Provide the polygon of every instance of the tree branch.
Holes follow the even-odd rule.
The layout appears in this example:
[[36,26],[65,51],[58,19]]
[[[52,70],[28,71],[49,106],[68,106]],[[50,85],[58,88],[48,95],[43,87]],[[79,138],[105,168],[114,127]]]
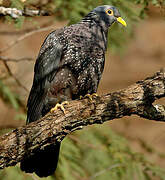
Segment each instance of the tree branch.
[[160,98],[165,97],[165,68],[158,72],[153,76],[146,79],[138,82],[124,89],[98,97],[97,97],[92,100],[88,99],[84,99],[80,100],[70,101],[70,104],[65,106],[66,114],[65,114],[60,110],[58,110],[54,113],[49,113],[38,121],[34,122],[22,127],[16,129],[11,132],[0,137],[0,168],[4,168],[8,166],[12,166],[16,164],[22,160],[26,156],[32,155],[33,153],[37,153],[38,149],[43,149],[47,146],[54,143],[62,141],[65,136],[76,130],[82,129],[84,127],[88,125],[97,124],[101,124],[107,121],[111,120],[125,116],[129,116],[135,114],[141,117],[158,121],[165,121],[165,107],[162,105],[151,105],[155,100]]
[[8,15],[15,19],[20,17],[21,16],[45,16],[51,15],[53,13],[43,10],[33,9],[25,8],[22,10],[15,8],[9,8],[1,6],[0,7],[0,15]]

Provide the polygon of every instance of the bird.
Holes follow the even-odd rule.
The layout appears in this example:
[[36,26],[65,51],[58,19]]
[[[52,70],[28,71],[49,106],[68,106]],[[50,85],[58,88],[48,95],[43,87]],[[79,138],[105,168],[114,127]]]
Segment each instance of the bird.
[[[64,108],[62,103],[77,99],[86,95],[91,95],[96,93],[103,72],[105,61],[105,53],[107,49],[108,37],[108,32],[109,28],[113,23],[117,22],[126,27],[126,22],[122,19],[119,11],[116,7],[109,5],[103,5],[95,8],[77,23],[55,30],[48,35],[42,45],[34,67],[34,75],[32,87],[28,98],[27,107],[27,124],[35,121],[46,115],[50,111],[59,107]],[[32,155],[26,155],[21,162],[20,166],[21,170],[27,173],[35,173],[40,177],[46,177],[52,175],[56,171],[59,156],[60,146],[60,142],[48,146],[41,150],[39,150]]]

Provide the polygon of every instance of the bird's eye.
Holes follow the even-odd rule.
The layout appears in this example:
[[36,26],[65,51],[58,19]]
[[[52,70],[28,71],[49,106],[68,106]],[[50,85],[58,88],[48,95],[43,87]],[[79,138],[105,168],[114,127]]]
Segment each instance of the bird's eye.
[[105,11],[107,12],[106,13],[109,15],[113,15],[113,11],[110,9],[109,9]]

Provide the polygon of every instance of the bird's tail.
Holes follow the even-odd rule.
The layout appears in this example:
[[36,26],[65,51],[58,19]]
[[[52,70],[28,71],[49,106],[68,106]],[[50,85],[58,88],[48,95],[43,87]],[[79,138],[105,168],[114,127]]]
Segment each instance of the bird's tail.
[[49,176],[53,174],[57,167],[58,159],[59,158],[60,144],[61,143],[57,142],[56,145],[50,145],[43,150],[40,150],[40,151],[36,153],[32,156],[25,158],[24,159],[21,163],[20,166],[21,170],[26,172],[27,173],[31,173],[35,172],[39,177],[45,177]]

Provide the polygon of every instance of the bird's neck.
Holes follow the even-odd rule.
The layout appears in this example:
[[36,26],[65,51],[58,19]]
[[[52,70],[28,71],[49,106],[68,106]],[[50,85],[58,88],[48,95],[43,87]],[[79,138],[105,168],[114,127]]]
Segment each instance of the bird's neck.
[[100,18],[96,13],[92,12],[89,13],[89,14],[84,17],[81,21],[83,23],[88,23],[92,25],[90,26],[94,25],[98,26],[103,30],[106,35],[108,34],[108,31],[109,25]]
[[98,17],[95,13],[92,12],[90,13],[81,20],[80,23],[82,23],[89,26],[92,30],[94,26],[95,27],[97,28],[94,28],[96,31],[97,34],[99,32],[96,30],[100,29],[100,31],[102,35],[101,34],[104,44],[105,45],[101,45],[105,47],[102,49],[106,50],[107,49],[107,45],[108,31],[108,27],[106,23]]

